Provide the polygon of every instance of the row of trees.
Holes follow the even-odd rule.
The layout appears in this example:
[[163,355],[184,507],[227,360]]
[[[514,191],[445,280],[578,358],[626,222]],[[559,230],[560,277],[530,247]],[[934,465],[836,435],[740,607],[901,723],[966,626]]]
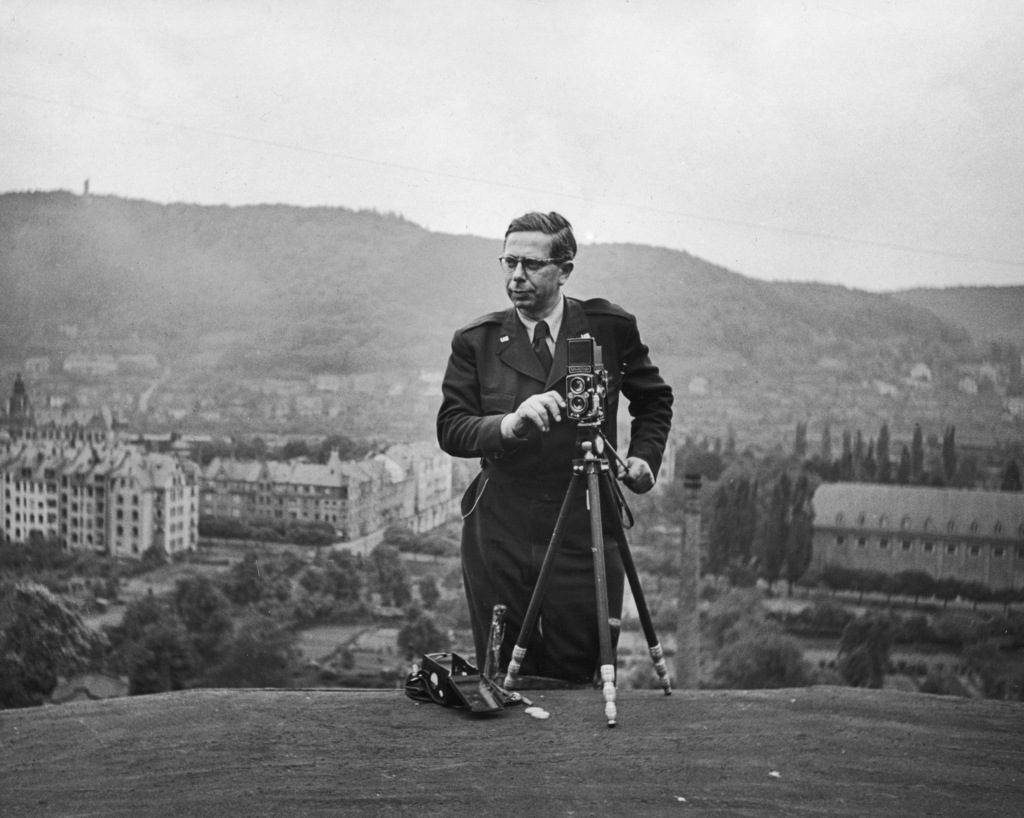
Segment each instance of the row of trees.
[[[961,456],[957,450],[955,426],[949,425],[945,428],[940,446],[937,436],[929,436],[927,442],[920,424],[915,424],[911,444],[901,446],[898,456],[894,457],[888,424],[882,424],[876,437],[865,440],[860,430],[842,432],[840,454],[835,456],[831,425],[826,421],[822,433],[820,452],[813,455],[808,454],[807,422],[800,422],[796,425],[793,452],[797,460],[804,462],[825,480],[831,482],[870,482],[886,484],[968,488],[975,488],[981,477],[977,460],[972,456]],[[1019,491],[1023,490],[1020,467],[1012,453],[1006,460],[1000,484],[1001,491]]]
[[788,468],[759,475],[743,467],[729,469],[721,478],[712,493],[707,525],[708,551],[704,571],[716,575],[728,575],[733,584],[748,585],[759,577],[770,585],[784,579],[791,587],[807,571],[811,558],[812,516],[811,501],[814,485],[808,472],[800,470],[794,478]]
[[950,601],[961,599],[973,603],[998,602],[1007,606],[1015,602],[1024,602],[1024,589],[1005,588],[997,591],[980,582],[964,580],[951,576],[936,578],[924,571],[908,570],[893,574],[878,571],[852,569],[836,565],[826,565],[818,576],[806,575],[801,582],[813,587],[820,584],[832,591],[852,591],[858,593],[862,599],[865,593],[885,594],[890,600],[894,596],[913,597],[916,606],[922,598],[934,598],[942,601],[945,607]]

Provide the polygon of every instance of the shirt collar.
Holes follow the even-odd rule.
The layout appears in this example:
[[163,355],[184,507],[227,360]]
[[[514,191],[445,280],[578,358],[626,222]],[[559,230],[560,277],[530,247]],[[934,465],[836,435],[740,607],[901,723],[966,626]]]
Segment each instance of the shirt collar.
[[534,329],[541,319],[547,323],[549,329],[551,342],[554,343],[558,337],[563,319],[565,307],[564,302],[564,295],[557,300],[550,313],[540,319],[535,320],[527,317],[517,309],[516,311],[519,318],[527,330],[532,344]]

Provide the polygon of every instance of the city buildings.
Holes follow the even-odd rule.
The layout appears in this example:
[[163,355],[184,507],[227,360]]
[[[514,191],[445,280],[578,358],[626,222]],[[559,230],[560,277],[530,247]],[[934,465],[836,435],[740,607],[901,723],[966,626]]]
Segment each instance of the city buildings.
[[171,555],[196,549],[198,542],[198,470],[169,455],[148,453],[110,440],[99,441],[76,438],[22,438],[9,440],[0,447],[0,478],[3,494],[1,535],[5,542],[55,541],[68,550],[87,550],[115,556],[139,557],[153,547]]
[[187,447],[169,447],[169,452],[149,451],[142,437],[139,444],[128,443],[109,412],[62,411],[34,408],[19,375],[0,421],[0,481],[3,497],[0,537],[6,542],[55,541],[68,550],[89,550],[117,556],[138,557],[154,546],[171,555],[197,548],[200,515],[232,518],[246,523],[299,521],[328,523],[342,542],[377,534],[390,525],[403,525],[420,534],[444,523],[453,515],[453,461],[432,443],[400,444],[370,458],[343,462],[334,450],[327,462],[215,459],[203,470],[189,459]]
[[406,526],[419,533],[435,528],[451,518],[452,510],[452,461],[432,444],[420,443],[393,446],[384,453],[364,460],[342,461],[334,450],[325,465],[299,460],[288,462],[242,460],[215,458],[203,471],[201,513],[208,516],[227,517],[250,523],[262,521],[290,521],[327,523],[334,528],[340,540],[356,539],[397,524]]

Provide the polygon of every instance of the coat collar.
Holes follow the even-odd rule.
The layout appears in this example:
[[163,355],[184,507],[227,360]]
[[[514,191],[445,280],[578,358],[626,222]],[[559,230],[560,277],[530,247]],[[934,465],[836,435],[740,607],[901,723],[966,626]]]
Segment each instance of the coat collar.
[[526,328],[519,319],[514,308],[510,308],[506,311],[501,328],[501,345],[497,354],[505,364],[525,375],[545,384],[547,390],[563,379],[567,371],[567,338],[579,336],[589,331],[589,324],[581,302],[571,298],[565,298],[565,309],[559,335],[556,341],[552,367],[546,378],[543,369],[532,348]]

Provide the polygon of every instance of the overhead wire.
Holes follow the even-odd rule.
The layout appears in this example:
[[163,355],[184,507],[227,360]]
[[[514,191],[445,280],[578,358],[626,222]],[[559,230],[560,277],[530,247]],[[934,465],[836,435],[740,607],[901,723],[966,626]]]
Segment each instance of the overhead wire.
[[954,259],[963,261],[1019,267],[1024,267],[1024,260],[994,257],[888,241],[875,240],[699,213],[633,202],[599,198],[494,179],[356,155],[342,151],[322,149],[288,142],[162,119],[129,112],[113,111],[81,103],[57,100],[23,92],[0,88],[0,96],[14,97],[99,115],[123,118],[147,124],[286,150],[426,175],[451,180],[570,199],[591,204],[599,204],[673,217],[746,228],[782,234]]

